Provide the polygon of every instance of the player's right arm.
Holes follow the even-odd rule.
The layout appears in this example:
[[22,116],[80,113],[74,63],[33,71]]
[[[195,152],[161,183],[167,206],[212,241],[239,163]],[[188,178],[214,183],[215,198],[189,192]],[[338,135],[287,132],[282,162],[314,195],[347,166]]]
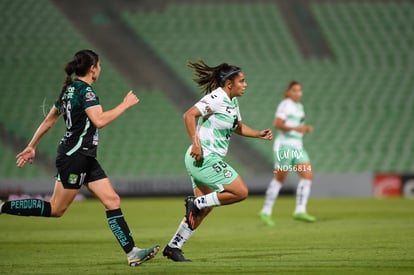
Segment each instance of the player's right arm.
[[190,154],[195,160],[199,160],[203,157],[202,150],[202,149],[197,132],[196,122],[199,116],[200,117],[201,116],[201,112],[199,110],[196,106],[193,106],[185,112],[183,118],[184,118],[184,122],[187,132],[192,143],[192,148]]
[[53,106],[45,118],[39,126],[33,136],[31,140],[24,150],[19,153],[16,157],[16,164],[19,168],[23,166],[28,160],[31,164],[35,156],[35,152],[38,145],[41,139],[47,131],[49,131],[60,117],[60,114],[57,108]]

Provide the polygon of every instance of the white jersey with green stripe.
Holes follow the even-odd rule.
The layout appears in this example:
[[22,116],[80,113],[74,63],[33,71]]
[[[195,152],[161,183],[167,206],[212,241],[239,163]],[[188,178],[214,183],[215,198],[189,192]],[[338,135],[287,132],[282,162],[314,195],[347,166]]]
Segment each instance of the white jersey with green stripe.
[[[286,98],[281,101],[276,110],[275,117],[284,120],[285,125],[289,127],[298,127],[304,125],[305,114],[304,109],[302,103],[296,102],[289,98]],[[274,150],[278,150],[281,145],[288,145],[298,149],[302,149],[303,145],[302,138],[303,138],[303,134],[294,130],[286,131],[279,130],[277,137],[274,143]]]
[[224,157],[227,153],[231,135],[237,127],[238,122],[241,121],[241,117],[239,109],[239,105],[236,96],[231,100],[222,88],[218,88],[206,95],[197,102],[195,106],[200,112],[202,116],[199,120],[197,130],[198,135],[203,151],[203,156],[205,157],[213,153],[215,153],[222,157]]

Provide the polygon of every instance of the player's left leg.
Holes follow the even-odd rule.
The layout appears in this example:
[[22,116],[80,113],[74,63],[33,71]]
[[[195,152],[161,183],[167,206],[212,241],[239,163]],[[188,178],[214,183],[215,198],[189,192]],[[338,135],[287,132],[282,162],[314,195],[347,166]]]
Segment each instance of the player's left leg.
[[106,210],[107,221],[111,230],[124,251],[127,255],[129,265],[134,266],[138,265],[154,257],[159,250],[159,245],[155,245],[149,248],[141,249],[135,246],[135,243],[129,228],[126,222],[120,207],[120,198],[113,188],[108,178],[102,178],[86,184],[87,188],[97,197],[104,206]]
[[248,188],[235,169],[222,159],[216,156],[208,156],[203,160],[203,164],[199,166],[194,165],[194,161],[188,156],[185,160],[187,169],[192,179],[193,189],[198,188],[202,193],[199,195],[195,193],[196,197],[191,196],[186,198],[186,219],[190,229],[196,228],[197,219],[202,209],[225,205],[240,201],[246,198],[248,194]]
[[213,186],[213,191],[204,195],[199,196],[195,197],[187,197],[186,202],[186,218],[189,225],[190,229],[195,229],[197,225],[196,221],[198,220],[198,217],[203,209],[215,207],[219,206],[224,205],[232,204],[244,200],[248,195],[248,189],[246,185],[240,176],[233,170],[235,172],[229,174],[234,175],[234,177],[230,183],[217,184],[215,183],[210,183],[209,186]]

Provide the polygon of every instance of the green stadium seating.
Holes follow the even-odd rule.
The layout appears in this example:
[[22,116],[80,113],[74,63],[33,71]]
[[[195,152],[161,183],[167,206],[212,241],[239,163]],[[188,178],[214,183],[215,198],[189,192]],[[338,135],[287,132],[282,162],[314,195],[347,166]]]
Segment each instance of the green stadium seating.
[[[315,131],[304,139],[315,173],[353,173],[383,171],[402,172],[414,172],[414,133],[412,126],[414,95],[410,89],[413,85],[414,7],[412,2],[396,1],[311,1],[310,9],[333,52],[333,58],[304,58],[283,19],[282,12],[276,4],[270,2],[212,3],[171,1],[163,10],[124,10],[121,17],[187,85],[199,96],[199,91],[192,81],[192,73],[185,63],[203,58],[209,65],[227,62],[243,67],[249,87],[244,97],[240,99],[242,116],[245,123],[255,128],[267,128],[272,126],[275,109],[289,81],[294,79],[302,82],[304,93],[303,99],[308,123],[314,125]],[[67,21],[51,2],[43,0],[0,1],[1,58],[0,80],[3,89],[0,118],[1,124],[20,138],[30,138],[36,127],[55,100],[64,77],[63,65],[78,49],[91,47],[87,40]],[[184,151],[189,144],[182,121],[182,112],[170,103],[160,90],[140,88],[135,90],[141,100],[137,107],[130,110],[117,121],[101,131],[99,158],[108,175],[133,177],[140,176],[181,176],[186,174],[182,161]],[[133,87],[102,57],[103,69],[100,80],[95,86],[105,110],[119,103],[126,92]],[[41,166],[33,166],[37,169],[12,169],[16,149],[2,143],[1,148],[1,177],[44,177],[50,174],[49,170]],[[53,157],[64,128],[61,123],[46,135],[38,148]],[[272,144],[253,139],[246,139],[261,154],[272,160]],[[243,169],[240,164],[229,156],[232,164]]]
[[[0,81],[3,89],[0,105],[1,110],[0,121],[7,130],[28,141],[58,96],[64,77],[63,64],[70,60],[77,50],[92,47],[50,2],[44,0],[34,1],[18,0],[14,1],[0,1],[1,14],[0,21],[2,54],[1,59]],[[182,112],[173,106],[160,91],[133,88],[106,60],[101,54],[102,71],[100,79],[94,86],[100,98],[104,110],[111,108],[120,103],[125,95],[130,89],[134,90],[142,101],[135,107],[130,110],[117,121],[100,131],[100,147],[98,151],[98,158],[109,176],[120,177],[161,176],[186,176],[183,161],[183,155],[189,143],[182,121]],[[11,148],[6,145],[2,145],[0,178],[23,178],[28,177],[41,178],[53,176],[53,167],[45,167],[36,162],[31,168],[15,169],[15,156],[20,148]],[[43,139],[39,145],[38,150],[47,154],[53,159],[56,153],[56,148],[64,132],[63,121],[60,121]]]
[[6,145],[0,141],[1,163],[0,168],[0,172],[1,178],[28,178],[26,179],[33,178],[51,178],[55,175],[48,173],[47,169],[40,169],[35,165],[26,165],[26,167],[19,169],[16,165],[16,159],[15,157],[17,153],[9,146]]
[[[304,89],[303,100],[307,114],[307,122],[315,126],[315,132],[305,137],[305,145],[311,156],[315,173],[345,173],[386,171],[405,172],[414,170],[414,161],[408,152],[414,152],[414,141],[410,123],[413,96],[409,89],[414,85],[413,70],[413,4],[408,2],[312,2],[309,7],[334,53],[333,59],[304,59],[282,19],[281,12],[275,3],[252,3],[205,4],[201,3],[172,3],[162,10],[149,11],[124,11],[123,18],[183,80],[191,85],[191,72],[184,66],[188,60],[202,59],[211,64],[227,62],[241,66],[245,71],[249,86],[246,94],[241,100],[242,113],[245,123],[258,128],[271,127],[276,106],[288,82],[293,79],[301,81]],[[252,145],[271,160],[272,145],[250,139]]]

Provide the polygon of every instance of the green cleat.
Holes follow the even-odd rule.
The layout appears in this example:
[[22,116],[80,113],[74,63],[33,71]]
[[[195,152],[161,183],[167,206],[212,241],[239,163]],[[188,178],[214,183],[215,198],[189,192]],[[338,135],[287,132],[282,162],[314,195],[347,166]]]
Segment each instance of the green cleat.
[[261,219],[266,225],[270,226],[274,226],[274,222],[271,217],[271,216],[266,214],[262,212],[259,212],[259,215]]
[[142,264],[142,263],[151,259],[157,254],[160,249],[160,247],[159,245],[155,245],[155,246],[148,248],[144,249],[140,249],[135,253],[132,256],[128,257],[128,265],[133,267]]
[[316,218],[310,215],[305,212],[301,213],[294,213],[293,215],[293,219],[300,221],[309,222],[309,223],[317,221],[316,220]]

